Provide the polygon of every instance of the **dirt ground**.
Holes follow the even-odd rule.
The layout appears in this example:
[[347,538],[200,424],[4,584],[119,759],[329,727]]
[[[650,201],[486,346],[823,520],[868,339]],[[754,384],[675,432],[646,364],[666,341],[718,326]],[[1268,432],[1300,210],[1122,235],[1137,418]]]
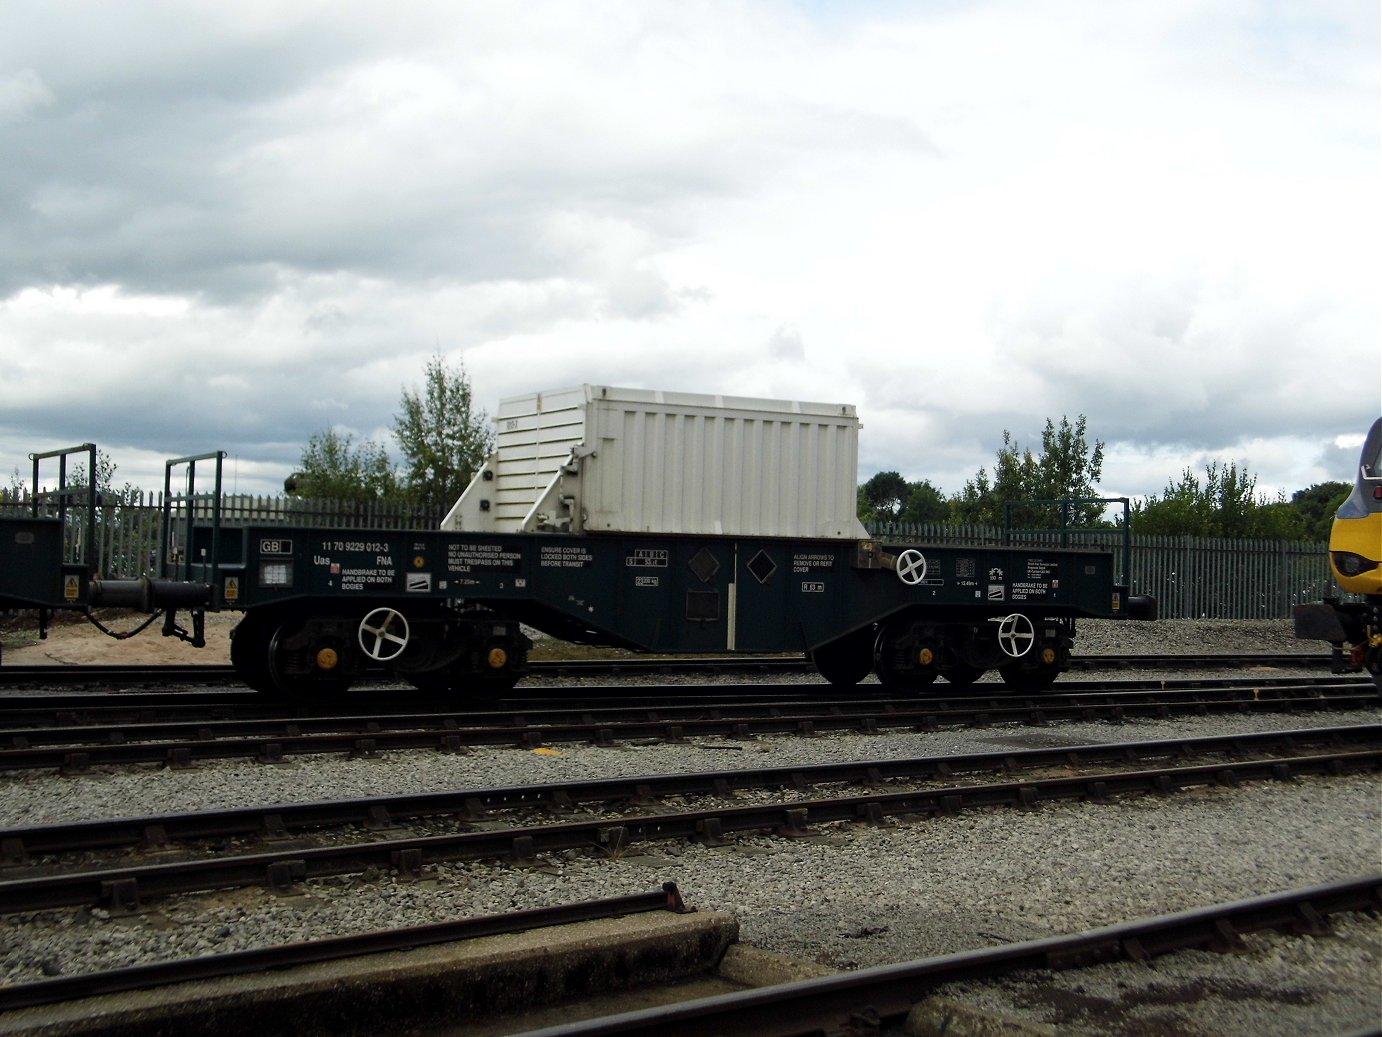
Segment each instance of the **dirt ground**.
[[[229,665],[230,633],[242,617],[242,613],[206,613],[204,628],[207,645],[199,649],[175,637],[162,636],[162,617],[134,636],[123,640],[110,636],[76,612],[60,612],[50,623],[46,639],[39,639],[36,615],[32,613],[0,613],[0,665]],[[620,650],[569,645],[528,632],[539,640],[529,657],[535,660],[630,657],[636,653]],[[111,631],[120,634],[135,630],[148,618],[145,614],[126,610],[104,609],[95,611],[94,618]],[[178,613],[178,623],[190,632],[190,620],[185,612]]]
[[[128,639],[111,638],[77,612],[58,613],[49,627],[47,639],[40,640],[34,613],[0,613],[0,665],[60,665],[83,664],[141,665],[228,665],[230,633],[241,617],[240,613],[206,613],[205,622],[206,647],[198,649],[174,637],[161,636],[162,618],[156,619],[148,628]],[[1081,627],[1082,654],[1141,654],[1171,651],[1242,653],[1259,652],[1322,654],[1328,651],[1322,642],[1294,639],[1290,620],[1198,620],[1170,619],[1152,623],[1088,620]],[[634,652],[572,645],[529,632],[538,642],[529,656],[533,661],[630,657]],[[113,632],[122,633],[136,629],[147,617],[139,612],[99,609],[94,617]],[[181,626],[191,627],[186,612],[178,614]]]
[[[50,624],[46,639],[40,639],[36,618],[27,613],[13,613],[0,618],[0,644],[3,648],[0,665],[61,665],[84,664],[137,665],[224,665],[229,663],[229,633],[241,616],[237,613],[208,613],[205,618],[206,647],[199,649],[177,638],[162,636],[163,619],[158,617],[147,629],[128,639],[117,639],[103,632],[81,615],[74,613],[59,614]],[[93,617],[110,630],[122,634],[135,629],[149,617],[140,613],[117,610],[98,610]],[[178,623],[190,632],[190,620],[185,613],[178,613]]]

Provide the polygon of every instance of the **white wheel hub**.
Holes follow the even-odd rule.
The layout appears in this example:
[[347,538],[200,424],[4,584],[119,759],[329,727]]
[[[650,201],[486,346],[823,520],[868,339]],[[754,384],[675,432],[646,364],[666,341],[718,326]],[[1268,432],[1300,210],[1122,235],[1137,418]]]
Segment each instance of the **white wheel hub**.
[[918,585],[925,579],[927,568],[927,563],[924,555],[916,549],[906,549],[898,555],[896,563],[896,571],[900,580],[906,584],[911,585]]
[[408,644],[410,633],[408,622],[403,614],[392,608],[381,607],[372,611],[363,618],[359,626],[358,637],[361,648],[368,657],[377,662],[390,661],[402,653]]
[[997,638],[1002,651],[1011,658],[1020,658],[1028,653],[1035,642],[1035,632],[1034,625],[1028,617],[1020,613],[1013,613],[1003,618],[1000,623]]

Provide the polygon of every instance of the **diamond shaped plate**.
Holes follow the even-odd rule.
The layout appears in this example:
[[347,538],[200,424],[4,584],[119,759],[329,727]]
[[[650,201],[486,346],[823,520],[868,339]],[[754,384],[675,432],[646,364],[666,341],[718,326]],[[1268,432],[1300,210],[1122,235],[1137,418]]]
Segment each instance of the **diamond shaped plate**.
[[750,561],[746,567],[760,584],[766,584],[777,569],[777,565],[765,550],[761,549]]
[[720,564],[708,548],[703,547],[688,563],[689,567],[702,583],[709,583],[719,571]]

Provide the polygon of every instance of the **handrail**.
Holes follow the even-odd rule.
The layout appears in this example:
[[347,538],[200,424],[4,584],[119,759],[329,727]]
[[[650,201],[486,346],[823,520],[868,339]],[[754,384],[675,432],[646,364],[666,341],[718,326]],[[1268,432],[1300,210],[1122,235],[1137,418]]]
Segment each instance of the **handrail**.
[[[192,558],[191,554],[193,529],[197,502],[210,499],[212,507],[212,540],[210,556],[213,566],[220,555],[223,460],[228,455],[224,450],[210,453],[173,459],[166,462],[164,492],[160,571],[165,576],[186,581],[191,579]],[[185,549],[180,563],[172,556],[170,549],[173,538],[173,502],[186,503],[184,529]],[[195,489],[196,467],[197,461],[215,460],[215,487],[211,493],[197,493]],[[174,468],[186,464],[186,492],[175,494],[172,490],[172,475]]]
[[[29,453],[33,466],[32,514],[39,518],[41,502],[56,499],[59,519],[65,530],[67,509],[72,498],[85,496],[87,509],[86,534],[76,563],[85,567],[89,577],[95,573],[96,560],[89,557],[93,545],[98,543],[96,536],[96,509],[98,502],[96,465],[97,450],[95,444],[89,442],[77,446],[39,453]],[[67,457],[80,453],[88,454],[86,487],[67,487]],[[59,458],[58,489],[51,491],[40,491],[40,461]]]

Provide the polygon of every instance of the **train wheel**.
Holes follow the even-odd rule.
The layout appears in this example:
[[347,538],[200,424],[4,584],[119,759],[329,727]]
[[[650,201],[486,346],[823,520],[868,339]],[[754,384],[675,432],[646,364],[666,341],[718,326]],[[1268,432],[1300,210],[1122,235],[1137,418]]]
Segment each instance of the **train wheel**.
[[872,650],[875,636],[871,628],[867,627],[822,645],[809,653],[809,659],[820,675],[830,684],[838,686],[851,686],[859,683],[869,674],[873,665]]
[[1061,670],[1058,664],[1045,664],[1029,668],[1016,664],[1008,664],[1000,668],[1000,674],[1005,685],[1017,691],[1028,692],[1046,691],[1053,686]]
[[921,649],[907,626],[895,628],[884,626],[877,636],[873,656],[873,668],[881,684],[889,690],[903,694],[922,694],[936,680],[937,672],[934,666],[923,662],[923,655],[934,655],[933,649]]
[[268,664],[268,645],[273,629],[263,616],[251,612],[244,616],[231,632],[230,655],[232,665],[240,679],[253,690],[266,694],[272,694],[278,691]]
[[309,623],[270,612],[252,612],[246,614],[233,631],[231,642],[231,662],[237,674],[248,686],[261,693],[305,700],[327,699],[341,696],[350,687],[353,678],[348,670],[351,648],[347,637],[333,634],[331,624]]
[[463,691],[485,698],[498,698],[510,691],[527,671],[527,654],[530,642],[520,635],[516,638],[507,638],[490,642],[484,653],[480,666],[464,678],[461,685]]
[[1028,642],[1029,653],[1026,658],[1008,663],[1000,668],[1000,673],[1005,684],[1015,690],[1025,692],[1037,692],[1049,689],[1063,671],[1068,661],[1068,643],[1048,640],[1037,646],[1035,641]]
[[1382,691],[1382,646],[1376,642],[1376,629],[1370,626],[1366,631],[1369,640],[1362,646],[1363,650],[1361,664],[1365,670],[1371,674],[1375,683],[1380,691]]
[[531,643],[521,632],[518,636],[495,637],[439,669],[399,674],[415,687],[429,694],[457,697],[468,704],[481,704],[495,701],[510,691],[527,672],[527,653]]
[[344,694],[352,684],[353,678],[339,669],[349,648],[335,638],[312,638],[299,623],[287,622],[277,626],[269,641],[267,653],[267,668],[276,689],[284,695],[295,699],[316,700],[337,698]]

